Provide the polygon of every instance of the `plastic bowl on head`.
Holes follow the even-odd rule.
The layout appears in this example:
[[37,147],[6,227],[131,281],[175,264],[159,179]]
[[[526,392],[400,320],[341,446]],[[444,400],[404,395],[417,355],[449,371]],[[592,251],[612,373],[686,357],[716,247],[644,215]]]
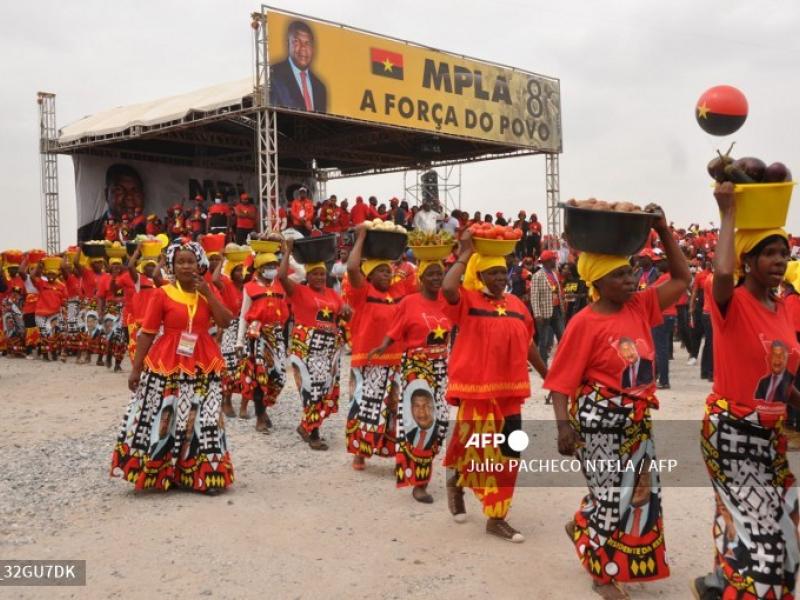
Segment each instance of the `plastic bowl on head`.
[[781,227],[785,226],[792,194],[796,182],[783,182],[781,183],[737,184],[734,188],[734,200],[736,208],[735,217],[735,227],[739,229],[761,229]]
[[452,244],[447,244],[443,245],[408,246],[412,252],[417,260],[433,261],[438,260],[442,260],[448,256],[449,256],[452,250]]
[[572,248],[584,252],[630,256],[639,252],[647,242],[656,215],[642,212],[623,212],[604,210],[594,210],[561,204],[565,211],[564,231],[567,242]]
[[379,230],[367,230],[362,253],[364,257],[375,258],[387,260],[396,260],[400,258],[406,249],[407,243],[407,234],[395,231]]
[[301,264],[306,264],[320,262],[327,262],[332,260],[336,257],[337,243],[337,238],[336,234],[328,234],[316,237],[307,237],[300,239],[294,241],[292,252],[293,257]]
[[518,240],[504,240],[473,237],[473,245],[476,252],[484,256],[491,256],[502,257],[507,255],[513,253]]
[[281,244],[279,241],[269,240],[249,240],[248,244],[257,254],[266,253],[277,253],[280,249]]
[[83,255],[92,258],[102,258],[106,256],[106,243],[102,243],[82,242],[81,245],[81,250]]

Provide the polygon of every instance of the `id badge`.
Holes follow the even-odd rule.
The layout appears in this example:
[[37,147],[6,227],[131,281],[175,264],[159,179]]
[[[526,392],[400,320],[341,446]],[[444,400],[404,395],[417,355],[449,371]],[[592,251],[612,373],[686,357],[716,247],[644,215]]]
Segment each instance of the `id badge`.
[[181,356],[192,357],[194,353],[195,348],[198,338],[197,334],[186,332],[182,332],[177,348],[176,353]]

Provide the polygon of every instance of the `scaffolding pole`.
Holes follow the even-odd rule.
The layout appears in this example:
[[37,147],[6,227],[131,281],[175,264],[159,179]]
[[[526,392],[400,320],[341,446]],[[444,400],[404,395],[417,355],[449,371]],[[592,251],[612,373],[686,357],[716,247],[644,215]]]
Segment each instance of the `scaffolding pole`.
[[547,233],[552,236],[560,237],[562,232],[561,211],[559,207],[560,195],[559,154],[546,154],[545,158],[546,172],[546,195],[547,217]]
[[258,109],[256,116],[256,166],[258,182],[259,231],[272,230],[277,220],[278,186],[278,154],[276,112],[268,107],[269,89],[269,59],[268,54],[266,13],[262,11],[251,14],[251,26],[254,32],[255,59],[254,86],[254,103]]
[[44,92],[37,92],[37,103],[39,107],[40,129],[41,200],[42,214],[42,238],[43,244],[49,254],[57,254],[61,251],[60,234],[59,195],[57,155],[52,152],[52,146],[57,140],[55,105],[55,94]]

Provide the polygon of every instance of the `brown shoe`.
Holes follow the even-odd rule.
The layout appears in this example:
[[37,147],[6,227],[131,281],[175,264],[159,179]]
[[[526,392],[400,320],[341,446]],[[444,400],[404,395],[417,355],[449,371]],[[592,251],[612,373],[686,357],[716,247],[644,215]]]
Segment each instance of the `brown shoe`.
[[461,523],[466,522],[466,510],[464,500],[464,491],[462,487],[457,485],[458,473],[447,479],[447,491],[448,507],[456,522]]
[[493,518],[488,518],[486,525],[486,532],[508,541],[515,543],[522,543],[525,539],[521,533],[512,527],[503,519]]
[[305,443],[309,443],[311,438],[310,439],[310,434],[304,429],[302,425],[298,425],[297,429],[296,430],[298,434]]
[[593,581],[592,589],[595,593],[601,596],[604,600],[630,600],[630,596],[626,590],[618,583],[614,582],[607,584],[598,584]]
[[319,438],[314,439],[309,439],[308,443],[309,447],[313,450],[321,451],[325,451],[329,448],[326,442]]
[[412,491],[412,497],[418,502],[428,504],[432,504],[434,500],[431,494],[427,492],[427,484],[423,485],[419,485],[414,487]]

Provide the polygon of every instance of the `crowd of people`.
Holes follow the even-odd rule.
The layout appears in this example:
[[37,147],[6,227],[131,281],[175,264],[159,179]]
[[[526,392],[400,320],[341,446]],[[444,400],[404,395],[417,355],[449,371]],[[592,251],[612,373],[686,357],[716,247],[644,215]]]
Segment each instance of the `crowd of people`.
[[[669,389],[675,337],[713,389],[706,402],[701,444],[716,498],[714,569],[691,584],[697,598],[792,598],[800,556],[797,538],[798,498],[785,453],[800,440],[784,433],[800,425],[797,371],[800,364],[800,262],[792,260],[800,244],[783,230],[734,230],[732,188],[724,183],[714,191],[722,216],[720,226],[676,228],[656,205],[652,234],[638,256],[577,253],[563,237],[545,236],[535,215],[444,213],[430,200],[410,209],[406,201],[357,198],[352,207],[334,196],[314,204],[302,187],[268,233],[258,234],[256,209],[246,193],[232,209],[221,198],[206,210],[200,197],[189,213],[177,204],[163,222],[153,215],[107,223],[105,239],[52,256],[38,250],[3,252],[0,285],[3,324],[0,348],[4,356],[105,366],[119,372],[127,355],[131,396],[113,451],[111,473],[140,489],[182,487],[213,495],[234,483],[234,469],[226,438],[225,419],[235,417],[234,395],[240,396],[239,418],[248,418],[248,403],[255,404],[255,432],[268,434],[274,427],[269,415],[291,375],[300,397],[297,433],[312,451],[329,449],[321,427],[339,409],[342,356],[350,354],[349,402],[343,435],[355,471],[365,470],[370,458],[394,460],[397,487],[409,487],[416,502],[434,502],[428,487],[437,457],[444,450],[448,508],[456,522],[466,521],[465,489],[471,489],[482,505],[488,534],[519,543],[525,536],[507,521],[517,476],[512,460],[521,455],[505,442],[498,448],[470,447],[474,434],[510,433],[521,427],[523,403],[531,397],[531,370],[539,374],[555,415],[560,454],[646,464],[656,459],[650,412],[658,408],[657,389]],[[598,594],[605,598],[628,598],[624,584],[669,576],[658,472],[639,468],[635,472],[585,473],[588,493],[564,527]],[[367,220],[388,219],[409,229],[450,231],[457,241],[449,257],[418,261],[410,251],[393,261],[366,254]],[[469,226],[485,222],[520,231],[513,253],[501,258],[478,253]],[[339,254],[326,262],[299,264],[291,257],[295,237],[339,233]],[[769,501],[758,504],[743,483],[750,476]],[[501,466],[490,473],[474,471],[470,465],[489,461]],[[451,409],[456,423],[447,440]],[[134,249],[116,243],[137,239]]]

